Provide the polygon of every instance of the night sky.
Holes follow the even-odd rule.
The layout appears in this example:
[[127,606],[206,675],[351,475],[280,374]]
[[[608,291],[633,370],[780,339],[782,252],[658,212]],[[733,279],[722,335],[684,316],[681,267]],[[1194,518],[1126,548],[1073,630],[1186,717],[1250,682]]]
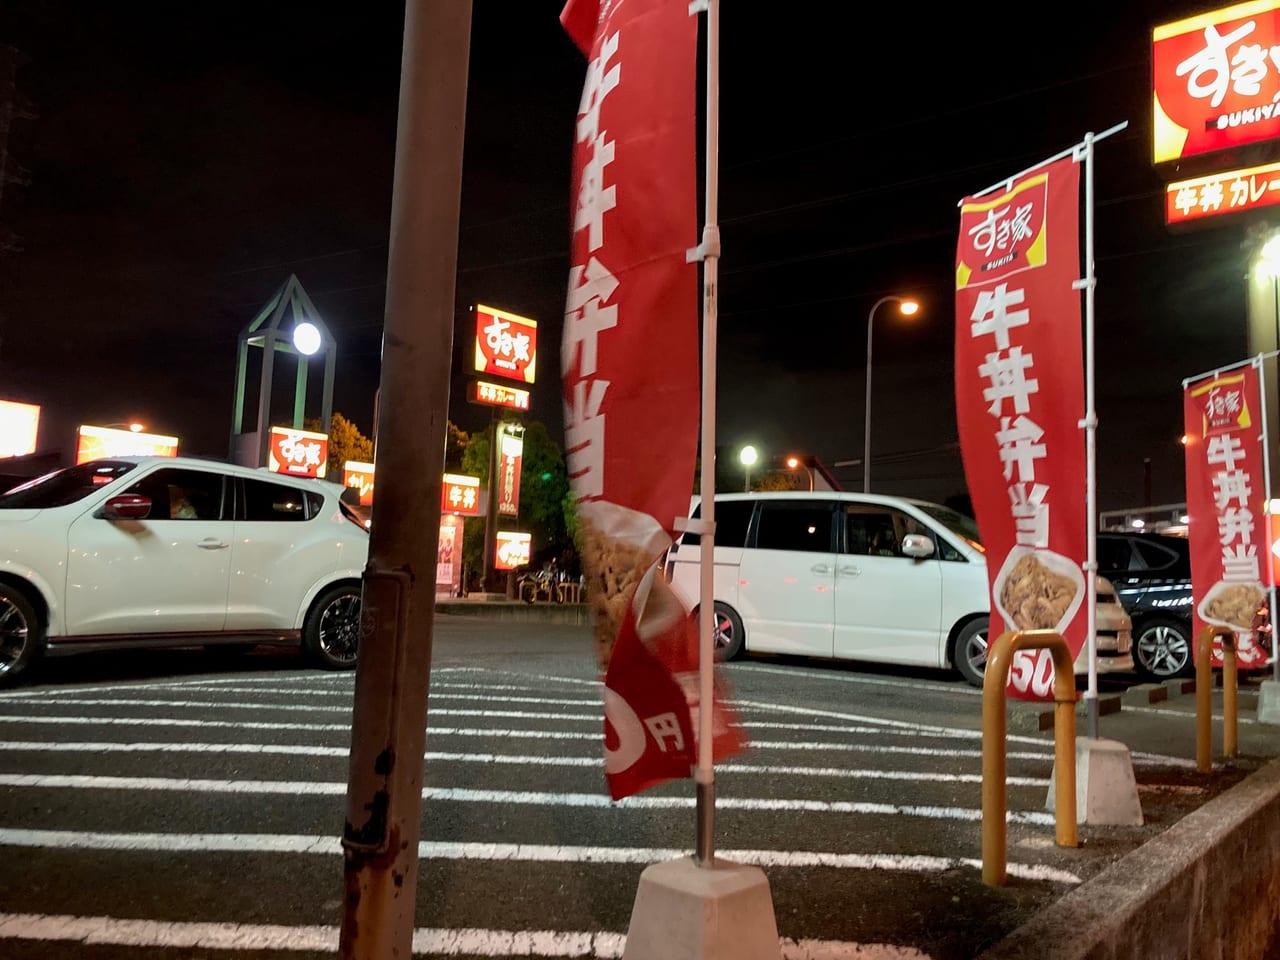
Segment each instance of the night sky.
[[[883,294],[915,294],[924,309],[910,324],[878,312],[873,353],[874,488],[939,500],[963,492],[953,404],[954,258],[959,200],[1125,120],[1129,128],[1096,146],[1098,500],[1101,510],[1141,503],[1148,457],[1154,503],[1182,501],[1181,379],[1245,356],[1243,225],[1229,223],[1172,236],[1163,226],[1162,181],[1151,165],[1150,27],[1215,5],[1147,2],[1031,9],[1024,4],[990,4],[939,13],[925,6],[857,5],[857,25],[827,19],[830,8],[722,2],[720,216],[722,235],[718,438],[726,456],[751,441],[768,457],[813,453],[829,464],[861,458],[867,310]],[[370,434],[379,369],[403,6],[395,3],[337,6],[283,2],[162,5],[0,1],[0,40],[23,53],[16,89],[37,117],[13,122],[7,150],[30,182],[2,187],[0,224],[16,235],[21,249],[0,256],[0,398],[43,404],[41,448],[70,450],[76,424],[143,420],[152,431],[180,435],[184,453],[227,455],[237,336],[290,274],[296,274],[338,342],[334,407]],[[450,419],[464,429],[483,428],[490,411],[465,402],[472,305],[479,302],[538,320],[541,352],[531,414],[562,439],[558,351],[568,265],[571,134],[586,64],[558,26],[559,0],[475,1],[472,32]],[[834,471],[848,488],[861,488],[860,467]]]

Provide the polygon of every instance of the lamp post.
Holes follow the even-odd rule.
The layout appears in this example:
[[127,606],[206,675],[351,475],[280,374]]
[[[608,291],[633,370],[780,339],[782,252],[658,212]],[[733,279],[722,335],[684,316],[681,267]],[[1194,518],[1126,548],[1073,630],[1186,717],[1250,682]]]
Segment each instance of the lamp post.
[[754,446],[750,445],[746,445],[741,450],[739,456],[740,461],[744,468],[745,477],[744,486],[744,492],[750,492],[750,472],[751,468],[758,460],[758,452]]
[[873,321],[878,308],[887,302],[898,302],[899,312],[905,316],[915,315],[920,305],[914,300],[894,295],[888,295],[877,300],[869,312],[867,323],[866,384],[864,410],[865,420],[864,424],[863,493],[870,492],[871,443],[870,439],[871,433],[872,346]]
[[808,491],[813,492],[815,488],[814,481],[814,476],[812,468],[800,458],[795,456],[790,456],[786,461],[786,466],[793,470],[802,465],[806,468],[808,483]]

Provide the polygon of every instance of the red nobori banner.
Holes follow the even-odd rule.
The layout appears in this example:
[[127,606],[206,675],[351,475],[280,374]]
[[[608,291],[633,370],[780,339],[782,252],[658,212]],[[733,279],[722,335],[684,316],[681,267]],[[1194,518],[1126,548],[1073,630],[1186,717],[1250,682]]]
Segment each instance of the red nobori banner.
[[[1024,175],[1003,192],[962,201],[956,271],[956,401],[959,436],[967,483],[986,554],[991,597],[990,640],[1006,630],[1051,629],[1062,635],[1075,658],[1087,641],[1086,581],[1082,570],[1086,552],[1085,438],[1079,422],[1084,411],[1083,358],[1079,294],[1072,286],[1079,277],[1079,167],[1069,156]],[[1010,666],[1008,694],[1019,699],[1040,700],[1052,697],[1053,663],[1048,649],[1017,651]]]
[[1153,31],[1154,162],[1160,163],[1280,137],[1280,66],[1272,53],[1280,44],[1280,0],[1253,0],[1156,27]]
[[[1257,367],[1253,364],[1194,381],[1184,386],[1185,454],[1193,601],[1193,627],[1197,640],[1206,623],[1237,631],[1237,660],[1240,668],[1264,667],[1269,652],[1253,633],[1254,618],[1267,594],[1262,582],[1266,569],[1266,529],[1260,393]],[[1221,641],[1215,637],[1213,663],[1222,663]]]
[[510,425],[499,424],[497,432],[499,447],[497,501],[498,515],[518,516],[520,478],[523,447],[523,430]]
[[[691,719],[696,700],[676,676],[696,659],[697,637],[688,633],[688,616],[657,567],[680,517],[687,515],[696,464],[700,405],[697,266],[685,257],[697,236],[696,145],[697,23],[684,0],[570,0],[561,13],[561,24],[589,61],[575,132],[571,261],[561,353],[567,470],[579,508],[588,599],[593,609],[598,658],[605,671],[606,777],[614,799],[630,795],[673,777],[687,777],[697,758]],[[640,679],[655,670],[668,676],[669,683]],[[716,750],[740,745],[717,735]]]

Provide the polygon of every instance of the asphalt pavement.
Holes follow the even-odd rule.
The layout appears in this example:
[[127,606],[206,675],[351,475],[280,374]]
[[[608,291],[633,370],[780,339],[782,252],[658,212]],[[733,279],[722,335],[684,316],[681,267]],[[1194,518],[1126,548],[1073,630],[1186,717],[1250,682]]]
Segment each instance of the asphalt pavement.
[[[340,846],[353,675],[310,670],[292,651],[262,650],[247,656],[178,651],[69,658],[48,662],[30,684],[0,694],[0,842],[8,869],[0,872],[0,955],[11,958],[332,957],[342,913]],[[1144,817],[1142,826],[1080,826],[1077,848],[1056,846],[1053,814],[1045,809],[1054,745],[1039,705],[1009,704],[1007,885],[992,888],[981,881],[981,694],[951,673],[783,658],[752,658],[724,667],[752,746],[717,766],[716,855],[761,866],[767,878],[786,960],[968,960],[1013,942],[1049,911],[1115,876],[1153,843],[1270,769],[1280,749],[1275,729],[1254,720],[1255,687],[1241,689],[1239,756],[1221,757],[1221,720],[1215,720],[1215,768],[1203,775],[1195,767],[1195,698],[1180,686],[1156,701],[1133,683],[1105,682],[1100,733],[1129,747]],[[438,615],[433,650],[415,956],[432,957],[620,957],[640,872],[649,864],[691,853],[695,820],[692,782],[676,780],[614,805],[604,793],[599,682],[588,626],[504,620]],[[1134,891],[1149,886],[1150,876],[1121,877]]]

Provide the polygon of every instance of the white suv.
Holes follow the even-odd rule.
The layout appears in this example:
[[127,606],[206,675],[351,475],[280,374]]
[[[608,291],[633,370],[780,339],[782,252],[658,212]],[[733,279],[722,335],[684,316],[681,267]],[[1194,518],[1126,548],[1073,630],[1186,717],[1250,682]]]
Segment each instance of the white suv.
[[125,457],[94,461],[51,473],[0,494],[0,684],[11,681],[41,656],[134,646],[187,646],[213,644],[299,643],[316,662],[329,669],[353,669],[357,656],[362,575],[368,554],[369,532],[340,501],[342,486],[197,458]]

